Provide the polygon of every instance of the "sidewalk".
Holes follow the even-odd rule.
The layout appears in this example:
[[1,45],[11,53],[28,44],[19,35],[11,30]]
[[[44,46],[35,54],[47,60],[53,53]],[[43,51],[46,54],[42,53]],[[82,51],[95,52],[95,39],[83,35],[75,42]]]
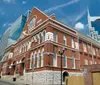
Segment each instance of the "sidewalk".
[[[13,81],[13,78],[9,77],[2,77],[0,80],[1,81],[2,81],[13,84],[18,85],[32,85],[32,83],[30,84],[26,84],[29,82],[22,80],[16,79],[16,81]],[[41,85],[39,84],[34,84],[33,82],[33,85]],[[42,85],[44,85],[43,83]]]
[[14,79],[8,78],[3,78],[3,76],[0,80],[6,82],[18,85],[26,85],[24,81],[18,81],[20,80],[16,81],[18,80],[14,81],[12,80]]

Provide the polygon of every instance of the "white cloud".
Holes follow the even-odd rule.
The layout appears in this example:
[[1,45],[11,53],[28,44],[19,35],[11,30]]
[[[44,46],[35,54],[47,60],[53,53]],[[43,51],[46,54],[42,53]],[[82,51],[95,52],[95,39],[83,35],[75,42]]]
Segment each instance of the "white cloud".
[[66,7],[72,4],[79,2],[81,0],[73,0],[67,3],[63,4],[53,7],[49,8],[46,10],[43,11],[47,13],[55,10],[56,10],[60,8]]
[[4,22],[3,27],[7,26],[7,23],[5,23]]
[[80,22],[79,22],[75,24],[75,29],[80,30],[84,29],[84,24],[83,24]]
[[22,1],[22,4],[26,4],[27,2],[26,1]]
[[8,3],[15,3],[15,0],[3,0],[3,2]]
[[6,22],[6,23],[3,24],[3,27],[10,26],[13,24],[11,23]]

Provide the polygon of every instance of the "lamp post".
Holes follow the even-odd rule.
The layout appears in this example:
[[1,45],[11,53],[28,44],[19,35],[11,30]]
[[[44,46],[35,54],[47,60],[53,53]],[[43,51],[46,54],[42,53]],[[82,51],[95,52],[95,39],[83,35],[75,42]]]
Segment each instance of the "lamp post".
[[61,52],[59,48],[59,53],[61,56],[61,85],[62,85],[62,56],[64,53],[65,49],[64,47],[62,51]]

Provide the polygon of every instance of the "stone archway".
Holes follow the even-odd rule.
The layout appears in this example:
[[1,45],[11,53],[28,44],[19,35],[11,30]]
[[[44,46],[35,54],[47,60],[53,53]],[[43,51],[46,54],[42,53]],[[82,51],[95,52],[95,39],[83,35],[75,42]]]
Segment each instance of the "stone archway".
[[20,67],[21,70],[21,74],[22,76],[25,72],[25,58],[22,59],[21,68]]
[[13,62],[12,70],[12,74],[13,76],[16,72],[16,61]]
[[65,78],[69,76],[69,73],[66,71],[64,71],[63,74],[63,82],[65,82]]

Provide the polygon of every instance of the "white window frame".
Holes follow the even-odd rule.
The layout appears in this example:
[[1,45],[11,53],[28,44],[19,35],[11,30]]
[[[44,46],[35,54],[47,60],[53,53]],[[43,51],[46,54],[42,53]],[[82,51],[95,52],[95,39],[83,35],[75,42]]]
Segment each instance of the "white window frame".
[[87,52],[87,48],[85,43],[83,43],[83,46],[84,52]]
[[[58,36],[56,31],[54,31],[53,36],[54,41],[57,42],[58,42]],[[54,32],[55,34],[56,32],[56,40],[55,37]]]
[[[54,52],[53,59],[53,66],[56,67],[57,67],[57,54],[58,53]],[[55,56],[54,57],[54,55],[55,55]]]
[[93,48],[92,46],[93,55],[96,55],[95,50],[94,46]]
[[32,69],[32,63],[33,57],[33,53],[31,53],[30,58],[30,69]]
[[88,65],[88,60],[86,59],[84,59],[84,64],[87,65]]
[[44,65],[44,47],[41,52],[41,67],[45,66]]
[[40,43],[42,43],[42,39],[43,37],[41,31],[39,34],[40,39]]
[[96,48],[96,52],[97,56],[99,56],[99,52],[98,48]]
[[[64,53],[64,68],[67,68],[67,57]],[[65,67],[65,65],[66,65],[66,66]]]
[[90,61],[90,65],[92,65],[92,61]]
[[75,61],[75,57],[73,55],[72,58],[72,69],[75,69],[76,67]]
[[71,39],[72,44],[72,48],[74,48],[75,47],[74,38]]
[[40,60],[40,51],[39,49],[37,56],[37,67],[41,67],[39,66]]
[[[43,38],[42,42],[44,42],[46,39],[46,30],[44,30],[43,33]],[[44,34],[45,34],[45,35],[44,36]]]
[[67,42],[66,35],[63,36],[64,44],[65,45],[67,45]]
[[37,53],[35,51],[34,56],[34,67],[37,67],[36,59],[37,57]]
[[92,46],[88,45],[88,50],[91,55],[91,47]]

